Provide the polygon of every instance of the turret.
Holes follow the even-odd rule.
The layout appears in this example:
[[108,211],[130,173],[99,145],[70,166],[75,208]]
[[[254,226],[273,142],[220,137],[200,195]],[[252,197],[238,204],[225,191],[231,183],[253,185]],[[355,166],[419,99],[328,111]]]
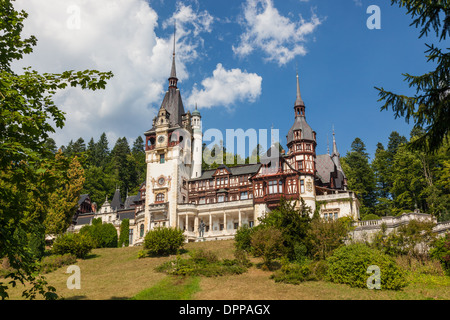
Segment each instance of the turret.
[[192,113],[192,118],[191,123],[193,130],[193,136],[194,142],[193,140],[192,157],[193,162],[192,169],[192,173],[191,178],[196,179],[194,178],[199,178],[202,174],[202,158],[203,140],[201,116],[200,112],[198,110],[196,105],[195,109]]

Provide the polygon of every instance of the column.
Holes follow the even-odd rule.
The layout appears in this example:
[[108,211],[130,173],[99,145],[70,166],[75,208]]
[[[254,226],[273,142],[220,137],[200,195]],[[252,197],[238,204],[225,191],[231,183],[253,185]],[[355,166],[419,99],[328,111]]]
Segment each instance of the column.
[[225,211],[224,211],[223,215],[224,213],[224,234],[227,230],[227,217]]
[[239,228],[243,227],[242,226],[242,218],[241,209],[239,209],[239,216],[238,220],[239,224]]
[[212,220],[212,216],[210,212],[209,217],[209,235],[212,235],[213,227]]
[[185,223],[185,229],[187,233],[189,230],[188,218],[188,214],[186,212]]
[[198,237],[199,235],[199,229],[198,231],[199,225],[199,219],[197,215],[194,219],[194,232]]

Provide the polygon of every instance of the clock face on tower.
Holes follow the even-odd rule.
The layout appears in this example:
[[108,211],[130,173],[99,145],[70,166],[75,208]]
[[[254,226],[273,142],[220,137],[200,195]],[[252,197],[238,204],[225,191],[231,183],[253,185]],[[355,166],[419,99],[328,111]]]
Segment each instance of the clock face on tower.
[[165,138],[164,136],[159,136],[158,139],[158,143],[160,143],[160,144],[164,142]]
[[158,179],[158,183],[160,186],[164,185],[165,181],[166,180],[162,177]]

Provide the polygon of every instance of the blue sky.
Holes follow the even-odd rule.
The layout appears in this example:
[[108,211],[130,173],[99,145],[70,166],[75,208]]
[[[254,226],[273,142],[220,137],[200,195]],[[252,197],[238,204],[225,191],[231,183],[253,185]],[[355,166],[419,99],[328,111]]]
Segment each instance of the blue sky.
[[[240,1],[110,0],[49,0],[45,2],[34,0],[19,0],[17,4],[31,14],[24,31],[37,36],[39,44],[34,53],[16,67],[30,65],[42,72],[59,72],[64,70],[90,68],[105,71],[112,70],[116,75],[109,88],[100,94],[71,90],[58,94],[57,101],[67,115],[67,126],[53,135],[59,146],[82,136],[87,143],[92,136],[97,141],[102,132],[107,132],[111,149],[118,137],[126,136],[131,142],[149,128],[167,88],[172,49],[173,21],[177,18],[177,64],[180,88],[186,109],[192,110],[196,101],[203,116],[203,129],[216,128],[225,133],[225,129],[279,129],[282,146],[286,143],[285,137],[294,120],[294,106],[296,91],[296,67],[299,71],[302,96],[306,106],[307,121],[317,133],[317,154],[327,153],[327,135],[331,142],[334,125],[339,151],[344,156],[355,137],[362,138],[371,157],[380,141],[386,146],[389,134],[394,130],[408,137],[411,127],[402,118],[395,120],[392,111],[382,111],[375,85],[399,93],[411,93],[401,73],[422,74],[432,69],[425,57],[425,42],[432,42],[427,38],[419,39],[419,30],[409,25],[412,21],[404,9],[390,6],[390,1],[364,0],[245,0]],[[381,10],[381,29],[368,30],[366,22],[371,15],[366,12],[369,5],[378,5]],[[81,19],[70,20],[74,14]]]

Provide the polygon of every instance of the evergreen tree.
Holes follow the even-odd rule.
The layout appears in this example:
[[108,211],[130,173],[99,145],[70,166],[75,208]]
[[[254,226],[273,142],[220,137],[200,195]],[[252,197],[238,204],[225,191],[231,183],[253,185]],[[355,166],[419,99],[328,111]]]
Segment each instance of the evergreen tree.
[[45,144],[45,148],[53,154],[57,154],[56,153],[58,150],[55,140],[49,137],[49,138],[46,139]]
[[92,137],[89,142],[86,149],[87,156],[87,160],[86,163],[88,166],[95,165],[94,161],[95,151],[95,142],[93,138],[94,137]]
[[93,158],[94,158],[93,162],[96,166],[101,167],[105,167],[110,161],[110,154],[109,143],[107,137],[105,133],[102,133],[99,140],[96,144],[94,150],[95,150],[93,154],[94,154]]
[[379,143],[378,142],[374,160],[372,162],[372,167],[375,175],[376,185],[376,192],[377,198],[376,202],[375,213],[382,216],[390,215],[392,210],[392,199],[390,191],[392,183],[391,182],[392,177],[391,168],[388,161],[388,152],[384,148],[383,143]]
[[[415,128],[425,128],[425,134],[411,142],[409,146],[428,152],[435,152],[448,140],[450,133],[450,72],[450,55],[449,48],[445,51],[435,46],[427,44],[426,54],[429,62],[433,62],[437,69],[420,76],[404,74],[405,81],[412,87],[416,87],[416,94],[412,97],[397,94],[378,88],[380,100],[385,102],[381,109],[386,111],[390,106],[395,113],[395,117],[404,117],[408,123],[411,118],[415,123]],[[449,12],[450,0],[431,1],[415,0],[391,0],[392,5],[396,4],[407,9],[407,13],[414,19],[411,25],[421,28],[420,37],[427,36],[431,31],[442,43],[450,34],[450,16]]]
[[[117,181],[119,181],[121,194],[124,198],[129,190],[133,190],[143,181],[139,182],[138,179],[137,168],[135,160],[131,152],[127,139],[124,137],[118,139],[111,153],[111,162],[114,174]],[[123,201],[126,199],[122,199]]]
[[124,246],[127,247],[129,246],[129,219],[123,219],[120,226],[120,233],[119,237],[118,246],[120,247]]
[[134,156],[144,154],[145,156],[145,147],[143,139],[141,136],[138,136],[134,142],[133,145],[132,152]]
[[80,137],[73,145],[73,153],[76,155],[80,155],[85,152],[86,152],[86,147],[84,139]]
[[356,138],[351,145],[351,151],[347,153],[345,157],[341,158],[341,162],[343,169],[347,176],[348,188],[354,191],[358,196],[362,202],[362,206],[361,210],[363,214],[373,212],[376,201],[376,196],[375,192],[376,188],[375,176],[372,168],[369,163],[369,159],[365,145],[360,138]]
[[[145,146],[144,142],[141,136],[139,136],[135,141],[133,144],[132,153],[133,159],[135,163],[136,171],[136,179],[139,184],[143,182],[145,180],[146,174]],[[134,189],[131,189],[131,190],[133,194],[138,191],[139,186],[137,184]]]

